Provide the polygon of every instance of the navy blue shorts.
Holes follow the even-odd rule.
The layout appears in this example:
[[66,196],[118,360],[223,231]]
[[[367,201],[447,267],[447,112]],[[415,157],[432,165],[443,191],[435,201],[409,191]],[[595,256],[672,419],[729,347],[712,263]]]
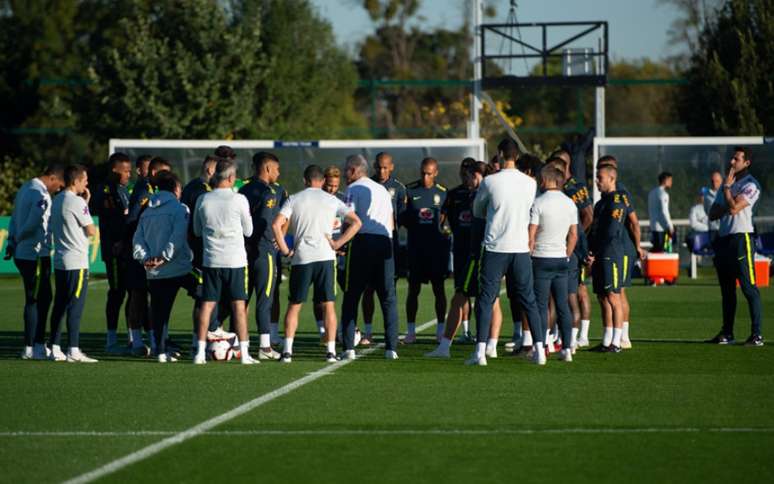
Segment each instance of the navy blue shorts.
[[448,245],[445,244],[435,250],[417,250],[413,248],[409,248],[409,261],[408,270],[409,268],[408,281],[416,283],[427,283],[435,281],[443,281],[446,277],[448,273],[450,255]]
[[337,293],[335,276],[336,272],[336,261],[330,261],[320,261],[307,264],[293,265],[291,267],[289,287],[289,302],[292,304],[300,304],[306,302],[308,291],[310,286],[314,286],[314,304],[325,302],[335,301]]
[[600,295],[606,295],[610,293],[620,293],[623,279],[622,256],[612,256],[610,257],[597,257],[592,266],[593,289],[595,294]]
[[202,269],[203,282],[202,301],[214,302],[218,302],[224,299],[228,301],[241,300],[248,300],[249,287],[248,272],[246,267],[234,268],[210,268],[206,267]]

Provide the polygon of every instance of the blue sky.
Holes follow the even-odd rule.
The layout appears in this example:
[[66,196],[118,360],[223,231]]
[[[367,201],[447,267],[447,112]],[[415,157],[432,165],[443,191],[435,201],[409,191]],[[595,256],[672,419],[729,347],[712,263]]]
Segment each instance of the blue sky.
[[[661,4],[656,0],[519,0],[517,14],[519,22],[558,21],[578,21],[607,20],[610,25],[610,47],[612,56],[617,59],[636,59],[646,57],[657,60],[677,52],[667,44],[667,32],[671,23],[679,14],[673,7]],[[345,45],[351,52],[360,40],[373,30],[373,25],[362,7],[362,0],[312,0],[321,15],[331,21],[340,44]],[[420,15],[426,18],[422,23],[430,28],[445,25],[455,28],[462,24],[463,0],[423,0]],[[509,9],[509,0],[499,0],[495,2],[497,9],[497,17],[489,21],[506,21]]]

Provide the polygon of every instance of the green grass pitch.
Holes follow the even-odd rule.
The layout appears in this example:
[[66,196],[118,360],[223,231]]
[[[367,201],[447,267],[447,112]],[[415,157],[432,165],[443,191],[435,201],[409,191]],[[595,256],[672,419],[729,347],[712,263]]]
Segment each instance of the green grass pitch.
[[[385,361],[379,350],[190,438],[99,479],[114,482],[486,482],[521,481],[600,482],[771,482],[774,468],[774,348],[720,347],[697,343],[719,329],[720,294],[708,274],[698,281],[682,280],[677,286],[652,288],[638,285],[630,289],[633,349],[617,355],[579,351],[570,365],[552,359],[542,369],[503,352],[485,368],[463,366],[473,346],[454,344],[452,360],[428,360],[421,356],[435,346],[432,327],[422,332],[419,344],[400,348],[398,361]],[[77,477],[201,423],[326,367],[309,306],[305,308],[293,364],[264,363],[250,368],[227,362],[194,368],[186,354],[180,363],[160,365],[150,360],[110,358],[103,354],[105,281],[95,280],[90,285],[82,338],[84,351],[102,361],[95,365],[20,361],[23,295],[19,279],[1,279],[0,288],[0,482],[53,482]],[[175,306],[171,333],[187,349],[190,342],[190,300],[181,293]],[[774,308],[773,289],[763,288],[764,335],[769,334]],[[744,340],[750,332],[747,309],[740,292],[736,337]],[[430,287],[423,289],[418,324],[433,319]],[[399,315],[405,328],[405,282],[399,282]],[[598,310],[595,303],[591,336],[600,337]],[[503,343],[511,332],[510,315],[506,310]],[[379,317],[374,329],[382,331]]]

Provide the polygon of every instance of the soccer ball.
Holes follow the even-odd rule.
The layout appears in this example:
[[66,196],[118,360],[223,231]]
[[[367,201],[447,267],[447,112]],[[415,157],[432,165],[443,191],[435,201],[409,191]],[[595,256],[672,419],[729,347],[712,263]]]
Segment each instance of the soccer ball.
[[233,344],[232,342],[226,339],[220,339],[208,342],[208,351],[211,360],[218,361],[229,361],[234,357]]

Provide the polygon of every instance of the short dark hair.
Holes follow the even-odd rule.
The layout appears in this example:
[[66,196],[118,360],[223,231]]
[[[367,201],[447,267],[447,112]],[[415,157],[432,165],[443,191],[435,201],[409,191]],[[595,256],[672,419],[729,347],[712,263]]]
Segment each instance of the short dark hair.
[[436,165],[436,167],[438,167],[438,163],[436,159],[431,157],[424,157],[421,162],[421,166],[424,167],[430,165]]
[[460,170],[466,170],[475,165],[477,161],[473,158],[471,157],[467,157],[462,160],[460,167]]
[[390,153],[382,151],[382,152],[377,153],[374,159],[375,163],[377,163],[383,159],[383,158],[388,157],[392,160],[392,156]]
[[202,164],[203,168],[210,164],[215,163],[217,163],[219,159],[217,156],[208,154],[209,155],[206,155]]
[[563,148],[559,148],[555,150],[550,154],[549,158],[560,158],[562,154],[566,154],[567,156],[571,157],[570,153],[567,149]]
[[504,138],[498,145],[497,149],[500,154],[505,161],[517,161],[521,155],[520,149],[517,144],[513,139],[509,138]]
[[165,159],[159,156],[155,156],[157,157],[152,158],[149,165],[148,169],[149,173],[162,171],[166,169],[167,170],[171,168],[171,164]]
[[598,168],[605,165],[612,166],[616,168],[617,168],[617,159],[612,155],[605,155],[601,157],[600,157],[597,162],[597,166]]
[[67,187],[74,185],[75,182],[87,174],[87,170],[85,166],[78,164],[68,165],[64,170],[64,180]]
[[749,150],[749,149],[743,146],[735,146],[733,149],[733,153],[740,152],[742,152],[744,156],[744,160],[747,161],[751,161]]
[[116,152],[111,154],[108,160],[108,165],[109,163],[110,168],[115,168],[118,164],[123,163],[127,163],[131,164],[131,160],[127,154],[120,152]]
[[310,183],[313,181],[319,181],[324,180],[324,173],[321,167],[317,165],[308,165],[304,171],[303,176],[306,183]]
[[263,151],[255,153],[252,158],[253,167],[257,170],[261,170],[267,162],[274,162],[279,163],[278,157],[272,153]]
[[613,174],[617,179],[617,175],[618,171],[616,166],[608,163],[609,164],[604,164],[598,167],[597,172],[607,172],[609,171],[613,173]]
[[540,172],[540,176],[543,181],[550,181],[554,182],[557,186],[561,187],[564,181],[564,177],[565,175],[563,171],[557,168],[554,163],[544,165]]
[[170,171],[164,170],[157,174],[154,178],[154,184],[157,189],[163,191],[174,192],[176,188],[180,185],[180,181],[178,177]]
[[53,176],[57,178],[63,178],[64,176],[65,168],[60,164],[49,164],[45,169],[42,176]]
[[658,183],[660,184],[664,183],[664,181],[673,176],[671,172],[666,171],[661,173],[658,176]]
[[135,167],[139,169],[142,165],[142,164],[146,162],[150,162],[153,158],[152,156],[147,154],[144,154],[137,157],[135,163]]
[[487,163],[480,161],[474,161],[470,166],[466,167],[466,172],[470,174],[475,174],[477,173],[482,175],[482,177],[486,176],[487,174],[488,167]]
[[566,170],[568,163],[562,158],[561,157],[552,155],[546,161],[546,165],[550,164],[556,166],[556,167],[564,172]]
[[214,154],[219,157],[228,159],[233,161],[236,157],[236,152],[229,146],[225,145],[221,145],[215,149]]
[[537,178],[543,165],[542,161],[536,156],[531,154],[524,154],[518,158],[517,164],[517,168],[522,172]]

